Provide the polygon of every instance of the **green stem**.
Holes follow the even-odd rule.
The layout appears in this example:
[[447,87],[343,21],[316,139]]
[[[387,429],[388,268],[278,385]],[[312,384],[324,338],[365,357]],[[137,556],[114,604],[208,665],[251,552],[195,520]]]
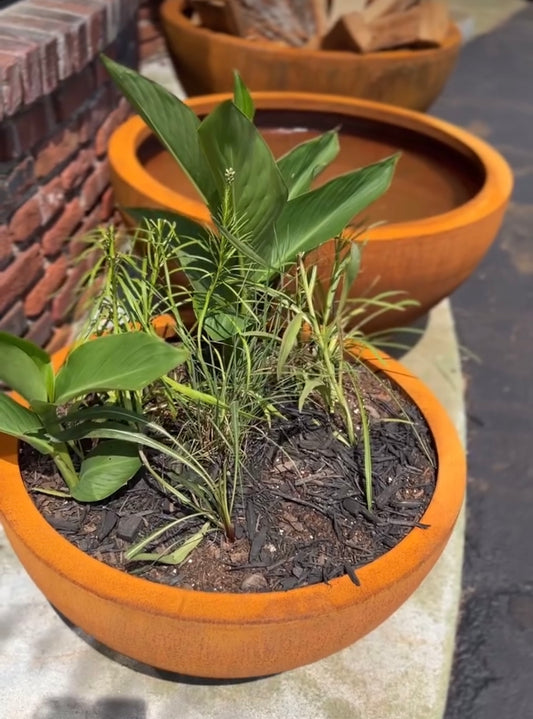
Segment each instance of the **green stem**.
[[75,489],[79,481],[78,475],[74,467],[67,445],[63,443],[54,446],[54,452],[52,456],[55,464],[71,492]]

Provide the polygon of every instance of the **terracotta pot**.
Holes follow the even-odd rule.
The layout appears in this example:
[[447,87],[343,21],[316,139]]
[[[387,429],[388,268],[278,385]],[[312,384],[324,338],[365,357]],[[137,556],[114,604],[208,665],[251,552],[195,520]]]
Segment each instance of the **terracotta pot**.
[[180,79],[189,95],[225,92],[232,90],[233,69],[238,69],[248,87],[255,91],[269,90],[326,93],[373,100],[418,110],[426,110],[440,93],[454,66],[461,44],[461,35],[457,27],[452,24],[442,45],[434,48],[392,50],[361,55],[351,52],[286,47],[275,43],[252,41],[213,31],[194,25],[183,12],[184,0],[166,0],[161,7],[161,17],[170,48],[175,59]]
[[[382,158],[398,150],[402,153],[390,190],[360,216],[368,224],[386,220],[384,224],[366,231],[361,273],[352,291],[353,296],[373,296],[384,291],[402,291],[420,304],[404,312],[393,312],[382,315],[367,326],[367,330],[377,330],[409,323],[456,289],[473,271],[488,249],[500,226],[512,190],[512,174],[506,162],[496,150],[471,134],[451,124],[423,114],[367,101],[337,97],[291,93],[254,93],[254,100],[258,109],[256,121],[276,155],[282,154],[303,140],[339,125],[341,150],[336,160],[318,179],[319,183],[336,175]],[[133,117],[115,131],[109,145],[112,182],[118,204],[123,207],[156,207],[174,210],[199,220],[209,221],[209,213],[190,183],[171,157],[161,147],[139,117]],[[205,115],[228,95],[215,95],[190,99],[187,103],[200,115]],[[315,257],[323,277],[328,276],[331,262],[331,245],[326,244]]]
[[[12,546],[30,576],[52,604],[73,623],[112,649],[155,667],[191,675],[221,678],[254,677],[283,671],[318,660],[349,645],[379,625],[405,601],[427,575],[445,546],[463,502],[466,469],[464,452],[451,421],[430,391],[397,362],[385,357],[376,364],[411,397],[425,417],[432,432],[438,460],[436,491],[421,521],[429,525],[429,529],[415,529],[386,554],[357,571],[362,586],[356,587],[347,576],[319,585],[282,592],[250,594],[210,593],[156,584],[112,568],[83,553],[56,532],[39,513],[25,489],[18,467],[16,440],[0,435],[0,475],[3,481],[0,496],[0,517]],[[53,358],[57,367],[65,358],[66,349]]]

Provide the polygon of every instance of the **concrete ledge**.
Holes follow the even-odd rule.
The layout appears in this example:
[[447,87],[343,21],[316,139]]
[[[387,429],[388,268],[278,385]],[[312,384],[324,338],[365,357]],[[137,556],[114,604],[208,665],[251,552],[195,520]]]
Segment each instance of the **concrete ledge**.
[[[250,682],[228,683],[205,683],[167,675],[111,652],[80,631],[65,624],[31,582],[0,532],[0,638],[3,650],[0,657],[0,705],[5,716],[20,719],[170,719],[175,716],[184,719],[418,719],[441,719],[444,710],[452,658],[460,593],[464,525],[462,516],[442,557],[418,591],[391,618],[355,645],[315,664],[279,675]],[[449,302],[445,301],[433,311],[423,337],[403,361],[430,385],[443,402],[464,438],[464,407],[459,357]]]

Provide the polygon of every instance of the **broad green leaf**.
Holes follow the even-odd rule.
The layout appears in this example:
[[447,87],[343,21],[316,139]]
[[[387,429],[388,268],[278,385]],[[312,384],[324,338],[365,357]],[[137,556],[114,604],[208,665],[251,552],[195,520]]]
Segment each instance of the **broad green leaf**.
[[0,332],[0,379],[29,402],[33,400],[46,401],[53,390],[54,377],[49,355],[37,346],[32,343],[4,332]]
[[36,414],[18,403],[6,394],[0,393],[0,432],[21,439],[25,441],[40,451],[46,453],[50,452],[52,448],[49,442],[37,436],[40,433],[44,432],[44,427]]
[[[231,197],[231,208],[235,215],[234,220],[239,225],[241,238],[249,235],[256,236],[260,235],[271,226],[279,214],[287,198],[287,190],[269,147],[253,123],[229,100],[221,104],[202,122],[198,131],[199,140],[211,169],[221,200],[228,191]],[[217,212],[211,212],[217,219],[221,219],[222,206],[220,204]]]
[[276,241],[266,248],[258,248],[254,243],[254,249],[264,256],[264,249],[271,251],[267,258],[272,266],[280,269],[286,264],[294,260],[298,254],[312,250],[332,238],[340,234],[354,216],[382,195],[389,188],[398,156],[396,155],[379,162],[335,178],[317,189],[294,198],[287,203],[276,223]]
[[84,406],[68,411],[61,419],[62,425],[67,426],[72,423],[77,423],[91,420],[112,420],[118,422],[127,422],[135,424],[149,424],[149,420],[145,416],[116,404],[104,404],[93,406]]
[[163,87],[128,68],[117,63],[102,54],[101,59],[111,77],[135,109],[182,168],[210,206],[216,204],[217,193],[213,183],[210,170],[198,142],[197,130],[201,122],[194,112],[184,103]]
[[119,429],[104,427],[92,431],[87,434],[88,437],[110,439],[116,439],[127,442],[152,448],[180,462],[190,469],[205,481],[210,482],[210,478],[202,466],[185,449],[181,447],[177,450],[147,436],[142,433]]
[[130,391],[140,390],[186,360],[188,353],[183,347],[171,345],[156,337],[140,332],[130,332],[124,334],[103,336],[80,345],[71,352],[56,378],[56,403],[62,403],[90,392],[119,390]]
[[337,132],[331,131],[298,145],[277,160],[278,167],[289,190],[289,199],[309,191],[313,179],[332,162],[339,152],[339,142]]
[[287,360],[298,339],[303,320],[303,314],[296,314],[291,320],[287,326],[282,338],[282,340],[278,357],[277,370],[277,374],[278,380],[281,376]]
[[253,121],[255,110],[252,98],[238,71],[234,70],[234,84],[233,101],[236,106],[249,120]]
[[126,484],[136,473],[140,467],[141,463],[136,446],[132,444],[115,440],[107,440],[99,443],[82,461],[79,473],[79,482],[71,491],[72,496],[78,501],[87,502],[95,502],[106,498],[113,494]]
[[200,543],[208,532],[211,524],[207,521],[202,528],[188,538],[175,550],[167,554],[147,553],[141,553],[130,557],[131,559],[139,561],[156,561],[160,563],[171,565],[178,565],[185,561],[191,553]]

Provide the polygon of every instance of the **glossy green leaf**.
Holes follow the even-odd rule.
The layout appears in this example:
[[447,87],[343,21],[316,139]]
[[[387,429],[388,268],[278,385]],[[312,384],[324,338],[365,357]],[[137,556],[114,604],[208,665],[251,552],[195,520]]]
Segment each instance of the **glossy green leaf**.
[[251,96],[238,71],[234,70],[234,82],[233,101],[236,106],[249,120],[253,120],[255,112],[254,104]]
[[[282,268],[285,264],[293,261],[299,253],[307,252],[317,247],[329,239],[339,235],[353,217],[382,195],[389,188],[398,156],[396,155],[382,161],[336,178],[312,191],[294,198],[288,202],[276,223],[276,241],[266,249],[270,251],[270,263],[273,267]],[[254,249],[259,250],[254,244]]]
[[130,332],[124,334],[103,336],[80,345],[71,352],[56,378],[56,403],[62,403],[90,392],[119,390],[130,391],[140,390],[186,360],[188,353],[183,347],[171,345],[156,337],[140,332]]
[[71,491],[72,496],[78,501],[87,502],[95,502],[107,498],[129,482],[142,465],[135,445],[117,440],[100,441],[97,446],[86,456],[82,462],[79,473],[79,482]]
[[[221,198],[229,191],[234,219],[239,225],[241,238],[249,235],[258,236],[272,226],[287,198],[287,190],[270,149],[253,123],[229,100],[216,107],[210,115],[204,119],[198,131],[200,142],[208,161]],[[219,221],[221,218],[222,206],[220,204],[218,213],[214,213]]]
[[296,146],[277,160],[278,167],[288,188],[290,199],[310,190],[312,180],[316,178],[333,160],[339,152],[339,145],[338,134],[334,131],[330,131]]
[[217,206],[217,193],[211,177],[211,173],[198,141],[197,131],[200,121],[194,112],[178,98],[163,87],[128,68],[117,63],[102,54],[101,59],[111,77],[135,109],[182,168],[210,206]]
[[11,389],[17,392],[29,402],[33,400],[46,401],[53,390],[54,377],[49,355],[37,346],[28,341],[4,332],[0,332],[0,380],[7,384]]
[[36,414],[18,403],[8,395],[0,393],[0,432],[24,440],[42,452],[48,452],[52,449],[50,443],[43,438],[36,436],[45,431],[44,427]]

